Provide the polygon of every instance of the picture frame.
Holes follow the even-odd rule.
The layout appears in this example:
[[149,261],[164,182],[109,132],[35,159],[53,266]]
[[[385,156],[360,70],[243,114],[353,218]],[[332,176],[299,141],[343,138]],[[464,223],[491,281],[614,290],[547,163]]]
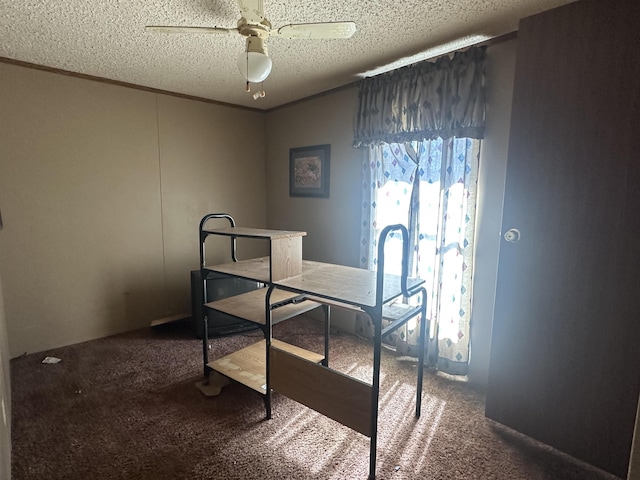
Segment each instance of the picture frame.
[[289,194],[292,197],[329,197],[330,177],[330,144],[324,144],[305,147],[290,148],[290,171]]

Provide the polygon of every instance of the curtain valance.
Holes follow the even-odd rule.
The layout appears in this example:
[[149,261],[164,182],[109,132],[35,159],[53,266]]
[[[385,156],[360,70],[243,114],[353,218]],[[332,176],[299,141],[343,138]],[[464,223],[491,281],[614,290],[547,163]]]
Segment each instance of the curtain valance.
[[465,51],[442,57],[434,62],[422,62],[362,80],[359,87],[359,104],[355,125],[354,147],[362,147],[382,143],[401,143],[426,140],[441,137],[445,139],[454,137],[483,138],[485,109],[484,86],[485,56],[486,47],[473,47]]

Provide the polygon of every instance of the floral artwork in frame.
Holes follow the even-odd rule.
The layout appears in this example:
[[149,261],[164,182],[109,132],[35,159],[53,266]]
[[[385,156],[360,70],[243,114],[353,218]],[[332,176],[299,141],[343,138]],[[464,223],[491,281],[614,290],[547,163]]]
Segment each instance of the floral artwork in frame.
[[290,148],[290,196],[307,197],[329,197],[330,151],[330,145],[326,144],[306,147]]

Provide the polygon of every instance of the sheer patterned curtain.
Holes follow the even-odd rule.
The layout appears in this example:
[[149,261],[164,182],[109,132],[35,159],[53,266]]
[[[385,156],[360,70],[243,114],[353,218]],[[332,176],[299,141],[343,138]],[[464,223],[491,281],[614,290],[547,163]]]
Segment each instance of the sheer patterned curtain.
[[[356,123],[363,128],[357,129],[355,144],[367,149],[368,155],[363,164],[364,194],[362,223],[361,266],[375,270],[377,263],[376,253],[379,233],[389,223],[404,223],[411,235],[410,264],[411,274],[425,279],[428,296],[427,315],[430,328],[428,359],[431,364],[450,374],[465,375],[468,369],[472,270],[474,246],[475,205],[479,151],[484,119],[484,48],[478,48],[417,67],[413,66],[410,71],[396,71],[384,78],[365,79],[361,85],[359,114]],[[417,325],[410,323],[387,340],[400,352],[414,354],[417,347]],[[384,265],[392,273],[399,273],[400,239],[387,240]],[[362,334],[370,330],[361,325],[366,319],[361,316],[358,320]],[[423,90],[415,85],[426,85]]]

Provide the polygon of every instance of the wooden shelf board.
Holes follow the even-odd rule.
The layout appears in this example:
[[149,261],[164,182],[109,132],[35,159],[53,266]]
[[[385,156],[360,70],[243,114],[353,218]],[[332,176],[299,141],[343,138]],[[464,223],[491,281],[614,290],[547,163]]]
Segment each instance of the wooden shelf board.
[[318,364],[309,362],[297,356],[291,355],[275,346],[271,350],[271,373],[272,389],[292,399],[369,437],[372,435],[372,386],[366,383]]
[[383,306],[383,319],[392,321],[399,319],[403,317],[412,318],[420,313],[421,309],[419,305],[409,305],[398,302],[394,302],[396,303],[388,304]]
[[[376,303],[376,293],[377,283],[376,272],[353,267],[313,262],[306,269],[303,262],[303,274],[273,282],[283,288],[307,293],[314,296],[357,306],[374,307]],[[389,301],[401,294],[400,277],[392,275],[385,275],[383,291],[384,295],[383,302]],[[409,288],[415,288],[425,282],[421,279],[408,279]]]
[[383,306],[383,319],[391,322],[383,328],[381,333],[383,337],[388,334],[396,330],[410,320],[419,316],[421,312],[421,307],[416,305],[416,306],[404,304],[397,302],[392,304]]
[[[269,255],[235,262],[230,262],[214,265],[208,265],[204,267],[207,270],[228,275],[265,283],[270,283],[271,268]],[[323,263],[305,260],[302,260],[302,273],[309,273],[325,266]]]
[[357,306],[335,300],[320,297],[312,295],[306,295],[306,298],[332,307],[336,307],[345,309],[353,311],[362,312],[362,309]]
[[206,266],[205,269],[216,272],[264,283],[269,283],[270,279],[270,261],[268,256],[265,256],[236,262],[232,262],[210,266]]
[[[265,323],[266,300],[267,288],[263,288],[212,302],[205,304],[207,308],[224,313],[259,324],[264,325]],[[291,318],[309,311],[320,306],[321,304],[306,300],[298,303],[292,303],[276,308],[272,310],[272,324]],[[298,297],[300,295],[289,292],[276,289],[272,292],[270,300],[271,304],[278,303]]]
[[241,238],[274,239],[306,236],[307,233],[302,231],[286,231],[241,227],[226,227],[228,228],[212,229],[205,229],[204,232],[211,234],[229,236],[233,236]]
[[[232,353],[226,356],[208,363],[210,368],[235,381],[251,388],[259,393],[266,394],[266,341],[262,340],[245,348]],[[303,358],[314,363],[319,363],[324,359],[323,355],[318,354],[275,339],[272,339],[272,346],[289,353],[297,357]]]
[[173,322],[178,321],[189,319],[192,315],[189,313],[182,313],[180,314],[174,315],[157,319],[151,321],[150,326],[153,327]]
[[270,243],[271,271],[271,281],[279,280],[293,276],[298,275],[302,273],[302,237],[288,237],[286,238],[272,239]]

